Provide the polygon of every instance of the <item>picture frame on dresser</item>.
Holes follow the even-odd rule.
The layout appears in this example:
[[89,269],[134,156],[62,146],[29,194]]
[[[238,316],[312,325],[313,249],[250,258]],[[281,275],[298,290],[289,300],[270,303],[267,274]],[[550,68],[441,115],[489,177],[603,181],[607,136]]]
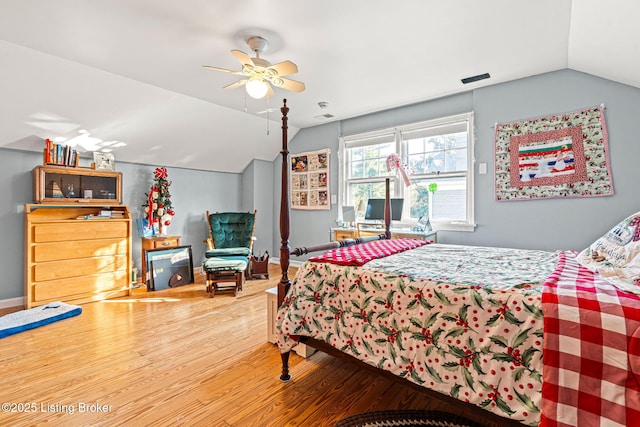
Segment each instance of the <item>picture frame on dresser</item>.
[[114,159],[114,155],[112,153],[100,152],[94,152],[93,155],[95,167],[98,170],[115,171]]

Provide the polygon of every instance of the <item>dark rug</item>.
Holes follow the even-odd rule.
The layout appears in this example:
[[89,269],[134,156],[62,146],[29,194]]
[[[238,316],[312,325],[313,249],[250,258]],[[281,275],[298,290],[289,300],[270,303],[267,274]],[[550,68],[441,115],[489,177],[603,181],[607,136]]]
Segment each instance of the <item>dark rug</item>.
[[381,411],[369,412],[351,416],[343,419],[336,423],[334,427],[409,427],[420,426],[443,427],[484,427],[480,424],[459,416],[444,412],[425,410],[393,410],[391,411]]

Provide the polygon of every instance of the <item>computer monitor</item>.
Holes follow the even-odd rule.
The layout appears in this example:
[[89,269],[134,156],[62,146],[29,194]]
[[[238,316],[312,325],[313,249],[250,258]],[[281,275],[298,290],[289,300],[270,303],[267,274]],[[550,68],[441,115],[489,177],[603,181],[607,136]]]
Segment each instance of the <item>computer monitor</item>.
[[[365,214],[365,220],[384,220],[384,207],[385,199],[369,199],[367,203]],[[402,217],[403,203],[405,199],[390,199],[391,205],[391,219],[394,221],[400,221]]]

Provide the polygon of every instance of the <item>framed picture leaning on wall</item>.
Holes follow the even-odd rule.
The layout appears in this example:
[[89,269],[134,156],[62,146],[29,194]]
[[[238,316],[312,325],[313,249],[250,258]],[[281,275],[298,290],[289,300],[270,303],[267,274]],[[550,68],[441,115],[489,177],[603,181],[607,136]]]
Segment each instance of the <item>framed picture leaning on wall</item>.
[[147,262],[147,270],[149,273],[149,291],[155,291],[170,288],[187,284],[194,283],[193,265],[192,256],[192,250],[190,245],[167,248],[160,248],[145,250]]

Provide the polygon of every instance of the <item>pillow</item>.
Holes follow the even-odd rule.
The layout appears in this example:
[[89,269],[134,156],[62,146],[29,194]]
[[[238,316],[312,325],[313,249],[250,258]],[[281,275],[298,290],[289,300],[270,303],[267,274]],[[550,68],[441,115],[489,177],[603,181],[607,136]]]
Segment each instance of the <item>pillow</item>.
[[615,284],[622,285],[640,285],[640,211],[628,217],[614,227],[607,233],[577,255],[577,261],[590,270],[599,273],[601,277]]

